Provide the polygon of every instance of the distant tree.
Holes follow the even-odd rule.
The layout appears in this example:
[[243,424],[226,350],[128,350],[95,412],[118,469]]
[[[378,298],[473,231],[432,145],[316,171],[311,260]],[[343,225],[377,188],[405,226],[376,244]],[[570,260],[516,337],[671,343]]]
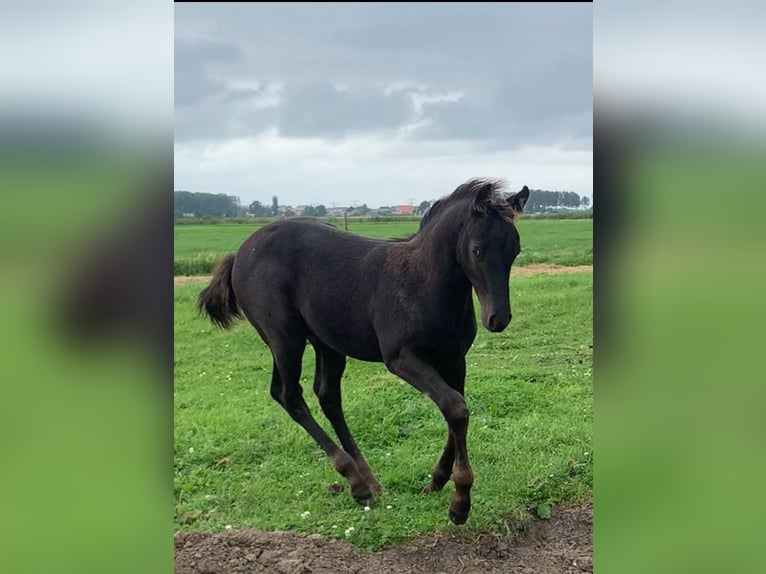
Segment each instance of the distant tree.
[[576,208],[581,205],[581,198],[577,193],[568,191],[559,191],[531,190],[528,201],[525,206],[525,211],[532,213],[551,211],[556,211],[563,207]]
[[370,211],[370,210],[366,204],[367,203],[365,203],[360,206],[356,207],[354,211],[355,215],[362,215],[360,216],[367,215]]
[[422,201],[419,205],[415,210],[415,215],[421,215],[425,214],[425,213],[431,205],[431,201]]
[[316,206],[309,205],[304,208],[302,215],[306,216],[317,217],[321,217],[326,215],[326,209],[324,205],[320,205]]
[[279,215],[279,207],[278,200],[277,196],[273,196],[272,201],[272,207],[271,211],[273,216],[275,216]]
[[288,218],[292,217],[296,216],[295,215],[294,211],[290,209],[286,209],[284,213],[284,216]]
[[261,202],[256,200],[249,205],[248,210],[253,216],[258,217],[266,217],[270,215],[270,209],[266,208]]
[[589,197],[585,196],[583,196],[580,202],[582,207],[587,209],[587,207],[589,206],[590,200],[589,202]]
[[234,217],[240,214],[241,208],[239,202],[239,198],[221,193],[217,194],[183,191],[174,191],[174,215],[181,216],[186,213],[192,213],[198,217]]

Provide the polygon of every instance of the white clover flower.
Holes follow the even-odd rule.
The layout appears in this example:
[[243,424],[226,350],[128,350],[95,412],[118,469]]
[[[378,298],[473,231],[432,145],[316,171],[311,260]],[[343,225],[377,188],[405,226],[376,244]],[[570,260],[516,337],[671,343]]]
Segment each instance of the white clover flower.
[[350,537],[353,532],[356,529],[352,526],[345,530],[345,535],[346,537]]
[[302,519],[306,519],[310,514],[310,512],[308,511],[306,511],[302,513],[301,516]]

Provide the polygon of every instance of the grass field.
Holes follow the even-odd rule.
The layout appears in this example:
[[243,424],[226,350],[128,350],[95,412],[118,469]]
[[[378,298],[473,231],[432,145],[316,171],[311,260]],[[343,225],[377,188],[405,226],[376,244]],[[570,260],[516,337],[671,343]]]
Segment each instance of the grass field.
[[[545,516],[554,502],[590,498],[592,490],[592,273],[559,274],[512,278],[513,321],[505,332],[493,335],[482,328],[467,358],[466,398],[471,414],[467,446],[475,476],[472,513],[466,526],[451,526],[446,511],[454,489],[451,481],[440,494],[421,494],[446,439],[446,426],[434,403],[377,364],[350,360],[343,380],[344,406],[349,426],[385,490],[365,513],[350,497],[347,486],[321,450],[269,395],[271,357],[253,328],[243,321],[232,332],[221,332],[195,314],[194,303],[202,285],[194,284],[175,288],[175,529],[220,531],[226,528],[290,529],[344,539],[370,550],[429,532],[444,530],[490,531],[505,534],[533,512]],[[534,253],[529,237],[540,237],[540,249],[554,245],[562,227],[574,224],[568,235],[588,234],[577,226],[584,222],[546,221],[522,234],[525,248]],[[321,426],[332,432],[312,392],[314,354],[309,346],[304,357],[303,384],[307,402]],[[239,230],[215,229],[225,250]],[[344,488],[341,494],[331,495],[327,488],[338,480]]]
[[[522,252],[515,265],[521,266],[542,262],[563,265],[584,265],[593,263],[592,235],[593,231],[593,219],[573,220],[534,220],[522,218],[518,223],[522,244]],[[174,275],[199,275],[211,273],[218,259],[225,254],[235,252],[244,240],[257,229],[259,225],[236,224],[232,225],[174,225]],[[349,231],[370,237],[385,239],[407,236],[417,231],[418,222],[359,222],[349,221]]]

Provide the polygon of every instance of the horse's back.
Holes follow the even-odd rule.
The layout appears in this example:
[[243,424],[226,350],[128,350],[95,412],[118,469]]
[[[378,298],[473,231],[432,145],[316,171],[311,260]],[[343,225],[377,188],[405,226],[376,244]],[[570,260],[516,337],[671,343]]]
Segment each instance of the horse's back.
[[387,242],[354,235],[317,220],[297,218],[270,224],[254,232],[237,253],[232,274],[232,283],[239,304],[250,321],[262,332],[273,328],[278,331],[302,329],[338,352],[366,360],[380,360],[377,340],[369,315],[370,304],[378,285],[377,270],[382,268]]
[[336,270],[343,266],[346,275],[358,268],[360,263],[371,255],[384,241],[367,238],[342,231],[327,223],[311,218],[295,218],[269,224],[254,232],[241,246],[236,256],[238,263],[237,267],[240,273],[250,273],[264,265],[269,265],[289,269],[296,282],[302,278],[295,273],[308,277],[320,277],[327,274],[327,269]]

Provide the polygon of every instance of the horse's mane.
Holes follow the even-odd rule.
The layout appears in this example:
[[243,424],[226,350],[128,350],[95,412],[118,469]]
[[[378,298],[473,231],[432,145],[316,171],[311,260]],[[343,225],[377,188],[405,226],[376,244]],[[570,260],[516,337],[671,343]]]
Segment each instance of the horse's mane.
[[468,199],[472,201],[471,207],[474,211],[483,215],[495,213],[507,221],[511,222],[515,221],[516,213],[508,202],[501,194],[505,187],[505,182],[501,180],[493,180],[481,178],[474,178],[458,186],[451,194],[436,201],[425,214],[421,220],[420,226],[421,230],[440,215],[448,207],[459,201]]

